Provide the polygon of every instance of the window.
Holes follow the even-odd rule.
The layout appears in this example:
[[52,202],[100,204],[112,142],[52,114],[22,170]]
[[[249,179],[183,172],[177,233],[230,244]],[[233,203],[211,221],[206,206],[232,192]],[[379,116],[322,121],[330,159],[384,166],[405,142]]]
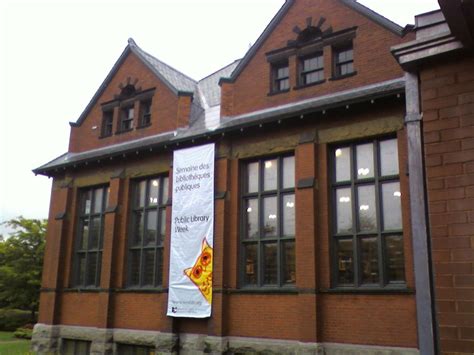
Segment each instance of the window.
[[90,354],[90,352],[91,342],[89,341],[75,340],[69,339],[62,339],[62,349],[61,354],[66,355],[79,355]]
[[103,114],[101,132],[101,136],[104,137],[111,136],[113,131],[113,112],[112,110],[110,111],[104,111]]
[[304,57],[300,59],[300,85],[303,86],[322,82],[324,79],[324,60],[323,53],[321,52],[308,57]]
[[272,65],[272,92],[280,92],[289,90],[290,86],[289,81],[289,71],[288,62],[281,63]]
[[132,106],[128,106],[130,107],[123,108],[121,112],[120,132],[131,130],[133,127],[134,111],[134,107]]
[[140,104],[140,127],[150,126],[151,122],[151,100],[146,100],[148,101],[141,101]]
[[242,222],[241,232],[242,260],[241,267],[242,285],[252,287],[294,285],[296,280],[295,265],[295,163],[294,156],[285,156],[248,162],[243,167]]
[[154,355],[156,350],[152,347],[143,346],[131,345],[121,344],[117,344],[117,352],[118,354],[137,355]]
[[139,181],[135,184],[132,201],[133,205],[132,210],[132,218],[131,231],[129,243],[129,266],[128,283],[130,287],[156,287],[162,285],[163,261],[163,245],[166,229],[166,206],[168,198],[168,177],[158,177]]
[[333,48],[334,72],[334,77],[341,77],[355,73],[354,70],[353,49],[352,44],[344,47],[337,48]]
[[75,253],[75,266],[74,285],[80,287],[97,287],[100,283],[104,222],[105,211],[108,199],[109,190],[107,186],[82,189],[79,196],[79,212],[78,235],[76,240]]
[[332,243],[333,257],[333,284],[337,286],[359,287],[364,286],[377,286],[382,287],[387,285],[404,284],[405,278],[400,187],[397,139],[385,139],[354,144],[342,145],[332,150],[332,197],[334,214]]

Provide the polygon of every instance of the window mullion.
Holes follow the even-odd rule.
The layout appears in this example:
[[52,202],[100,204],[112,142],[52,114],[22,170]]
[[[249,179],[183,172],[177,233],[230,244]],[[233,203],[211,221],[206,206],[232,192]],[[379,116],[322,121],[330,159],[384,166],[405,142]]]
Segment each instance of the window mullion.
[[350,168],[351,180],[351,190],[352,196],[351,205],[353,217],[352,224],[353,222],[353,235],[352,239],[353,257],[353,283],[356,288],[360,285],[359,258],[359,250],[358,229],[359,227],[357,207],[358,196],[357,192],[356,179],[357,176],[356,171],[357,167],[356,160],[356,152],[355,145],[351,145],[350,148],[351,170]]
[[386,284],[385,261],[383,249],[383,239],[382,234],[383,228],[383,224],[382,197],[381,190],[382,186],[380,183],[379,177],[381,173],[380,166],[380,160],[379,147],[380,143],[378,141],[374,141],[374,173],[375,179],[376,209],[377,227],[378,225],[377,236],[378,260],[379,280],[379,284],[382,288]]

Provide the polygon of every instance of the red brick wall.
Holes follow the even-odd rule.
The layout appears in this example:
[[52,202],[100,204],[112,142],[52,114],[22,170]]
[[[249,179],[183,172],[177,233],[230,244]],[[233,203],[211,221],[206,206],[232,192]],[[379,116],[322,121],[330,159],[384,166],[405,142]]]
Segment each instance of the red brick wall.
[[416,306],[414,297],[410,296],[393,295],[391,296],[385,295],[381,297],[377,295],[326,295],[320,298],[322,341],[334,343],[347,343],[406,347],[417,347]]
[[[180,99],[146,67],[140,59],[131,52],[119,68],[106,89],[93,106],[83,123],[78,127],[71,127],[69,152],[80,152],[140,138],[174,130],[178,127],[182,127],[188,125],[189,111],[189,98]],[[131,78],[132,82],[138,78],[136,86],[144,90],[156,88],[152,103],[151,114],[152,125],[146,128],[136,129],[120,134],[115,134],[118,126],[118,117],[114,117],[113,135],[100,140],[101,131],[102,113],[101,104],[113,100],[115,95],[120,94],[119,84],[127,84],[127,78]],[[138,126],[138,112],[135,108],[134,127]],[[98,127],[93,130],[94,126]]]
[[[396,78],[403,77],[403,72],[390,52],[390,47],[399,43],[413,39],[411,34],[402,38],[377,24],[338,1],[330,0],[296,0],[285,16],[247,65],[243,71],[236,80],[232,88],[224,88],[222,99],[223,116],[236,115],[261,109],[317,96],[354,88]],[[296,61],[294,56],[290,57],[290,92],[268,96],[270,83],[270,67],[265,54],[273,50],[286,47],[289,40],[295,40],[297,35],[293,31],[294,26],[298,26],[303,30],[306,26],[307,17],[312,17],[315,26],[321,17],[327,18],[321,29],[326,30],[331,25],[334,32],[357,26],[357,35],[353,43],[354,47],[354,63],[357,75],[341,80],[332,81],[328,80],[332,75],[331,70],[330,47],[325,47],[325,83],[296,90],[292,88],[296,85]]]
[[164,330],[170,320],[166,316],[168,293],[153,294],[121,293],[113,295],[113,328],[135,329],[146,330]]
[[430,226],[435,277],[437,315],[439,324],[441,349],[444,354],[472,354],[474,350],[474,126],[474,58],[469,58],[461,60],[439,61],[420,71],[421,79],[426,165]]

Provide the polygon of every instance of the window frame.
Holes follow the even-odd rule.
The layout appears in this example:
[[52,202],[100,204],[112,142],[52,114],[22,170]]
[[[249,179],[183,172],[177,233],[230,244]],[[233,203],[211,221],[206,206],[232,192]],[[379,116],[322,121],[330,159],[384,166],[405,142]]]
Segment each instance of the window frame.
[[[117,133],[121,133],[126,132],[133,130],[134,126],[133,124],[135,116],[135,110],[134,103],[131,103],[120,108],[120,120],[119,129]],[[131,118],[130,116],[130,111],[133,110],[133,114]]]
[[139,345],[135,344],[117,343],[116,346],[117,354],[122,354],[133,355],[142,354],[141,351],[146,351],[150,354],[155,354],[156,349],[152,346]]
[[[290,91],[290,73],[289,60],[287,59],[285,60],[281,60],[277,62],[271,63],[271,88],[270,93],[275,94],[284,93]],[[287,67],[288,75],[280,77],[278,74],[279,70]],[[289,82],[288,83],[287,87],[282,89],[280,84],[285,81]]]
[[[126,287],[130,289],[158,289],[163,288],[164,246],[167,230],[167,225],[166,221],[167,217],[167,210],[169,195],[169,178],[168,174],[162,174],[154,176],[141,178],[134,180],[130,199],[130,220],[127,247],[127,268]],[[154,243],[150,245],[146,245],[145,238],[149,211],[156,211],[157,216],[156,229],[156,239]],[[148,284],[144,283],[145,265],[144,256],[145,252],[152,250],[154,255],[153,264],[153,284]],[[132,253],[139,252],[140,256],[139,260],[138,283],[133,283],[132,264]],[[159,180],[159,187],[157,201],[157,205],[149,203],[150,193],[150,186],[154,180]],[[135,236],[137,228],[137,213],[143,214],[143,229],[141,233],[139,246],[134,244]],[[144,202],[143,206],[139,206],[140,192],[140,184],[145,182],[145,189]],[[164,234],[160,235],[162,224],[164,224]],[[161,221],[161,215],[164,211],[165,218]],[[165,187],[164,183],[165,179],[167,182]],[[164,201],[164,196],[168,197]],[[164,193],[166,187],[166,195]]]
[[[407,289],[407,280],[406,257],[404,248],[406,239],[404,234],[403,205],[402,199],[400,203],[401,229],[384,230],[382,188],[383,184],[398,183],[401,191],[402,185],[400,170],[400,153],[398,149],[399,141],[396,135],[388,135],[335,144],[328,149],[330,167],[329,171],[330,207],[331,214],[330,225],[330,251],[331,289],[340,289],[362,290],[367,289]],[[357,188],[361,186],[371,186],[374,185],[376,212],[376,220],[377,226],[376,230],[366,231],[359,231],[359,217],[357,213],[357,207],[358,201]],[[377,238],[378,283],[362,283],[362,258],[361,241],[365,238]],[[386,240],[393,236],[401,237],[402,246],[403,274],[404,278],[402,281],[396,280],[392,281],[388,279],[389,265],[387,261]],[[351,196],[352,231],[345,233],[337,233],[337,190],[341,188],[350,188]],[[339,283],[339,277],[338,240],[352,240],[352,253],[353,283]],[[357,153],[356,147],[372,142],[373,151],[374,177],[362,179],[357,179],[357,163],[356,159]],[[381,142],[395,140],[397,144],[397,150],[398,174],[382,176],[381,170]],[[336,149],[350,148],[350,180],[336,182]]]
[[101,134],[101,138],[103,138],[108,137],[113,135],[114,112],[113,110],[112,110],[104,110],[102,115]]
[[150,98],[151,99],[141,100],[140,103],[140,108],[139,123],[138,128],[142,128],[147,127],[151,125],[151,115],[152,99]]
[[[355,75],[358,72],[355,70],[354,53],[354,49],[353,42],[351,41],[346,43],[332,46],[332,54],[333,76],[333,80],[337,79],[341,79]],[[340,53],[349,51],[349,49],[352,53],[352,59],[343,61],[339,61],[339,55]],[[344,74],[341,73],[341,67],[349,64],[352,64],[352,71]]]
[[[298,80],[299,88],[304,87],[321,84],[326,81],[325,77],[324,64],[324,52],[322,48],[320,51],[313,52],[310,54],[298,57]],[[313,58],[322,59],[322,66],[310,69],[305,70],[304,65],[305,61]],[[322,78],[318,80],[307,83],[307,76],[314,73],[322,73]]]
[[[70,343],[71,344],[73,349],[72,350],[74,355],[76,354],[79,355],[89,354],[91,349],[92,341],[79,339],[62,338],[61,341],[61,354],[68,354],[64,351],[68,350],[66,348],[66,343]],[[82,352],[78,352],[82,350],[83,349],[77,349],[78,345],[82,344],[81,343],[86,346],[87,350],[87,352],[86,353]]]
[[[267,156],[245,160],[241,161],[240,178],[240,216],[239,249],[240,253],[239,274],[239,284],[242,289],[270,290],[287,289],[294,289],[296,286],[296,206],[295,209],[295,229],[293,236],[283,236],[283,209],[281,208],[284,196],[292,195],[296,200],[296,168],[294,169],[295,181],[293,187],[287,188],[283,188],[283,164],[284,158],[293,157],[295,163],[296,158],[294,152],[290,152],[277,155]],[[263,208],[263,202],[265,197],[277,197],[277,212],[278,220],[276,236],[268,237],[263,236],[263,227],[264,223]],[[268,284],[264,283],[264,245],[274,243],[277,245],[276,267],[277,271],[276,274],[277,282],[274,284]],[[257,199],[258,207],[258,232],[259,234],[257,238],[246,238],[246,233],[245,224],[247,220],[246,215],[246,201],[250,199]],[[257,247],[256,265],[257,279],[255,284],[246,283],[246,275],[245,271],[247,266],[245,247],[256,243]],[[277,159],[278,164],[277,173],[277,185],[276,189],[268,190],[263,190],[264,178],[264,162],[275,159]],[[287,267],[284,257],[283,245],[288,242],[293,243],[294,261],[294,282],[290,283],[286,283],[283,279]],[[247,176],[248,166],[253,163],[258,163],[258,192],[247,192]]]
[[[81,188],[78,193],[78,211],[76,221],[76,235],[74,243],[73,268],[72,286],[75,288],[97,288],[100,286],[101,276],[103,247],[105,223],[105,217],[110,191],[109,185],[100,185],[96,186]],[[91,248],[91,234],[89,229],[87,244],[86,249],[80,249],[84,237],[83,232],[84,221],[88,219],[89,228],[91,225],[90,221],[94,218],[100,218],[98,241],[96,248]],[[94,280],[93,284],[88,282],[89,254],[96,254],[96,267]],[[94,213],[95,205],[95,192],[102,189],[102,202],[101,211]],[[84,275],[81,275],[79,254],[85,254],[85,260]],[[91,193],[91,203],[89,209],[89,213],[85,213],[86,194]]]

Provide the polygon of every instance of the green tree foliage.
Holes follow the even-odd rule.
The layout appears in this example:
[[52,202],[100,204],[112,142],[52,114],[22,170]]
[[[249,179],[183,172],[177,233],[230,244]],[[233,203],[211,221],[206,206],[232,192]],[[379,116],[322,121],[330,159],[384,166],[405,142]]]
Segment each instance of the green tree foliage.
[[41,278],[47,221],[35,219],[26,219],[21,216],[3,223],[13,230],[10,236],[0,239],[0,306],[5,306],[9,308],[17,308],[31,311],[33,320],[39,304],[39,294],[41,283]]

